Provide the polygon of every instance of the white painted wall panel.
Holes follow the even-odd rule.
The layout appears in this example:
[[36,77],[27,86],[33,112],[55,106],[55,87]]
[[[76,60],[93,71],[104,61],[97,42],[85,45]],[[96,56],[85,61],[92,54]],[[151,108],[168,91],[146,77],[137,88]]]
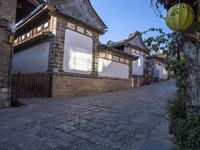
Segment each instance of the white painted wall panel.
[[64,53],[63,64],[63,68],[64,72],[79,73],[86,74],[90,74],[92,70],[92,54],[93,40],[89,37],[71,30],[67,29],[65,32],[65,38]]
[[39,44],[33,47],[26,49],[23,50],[14,54],[13,59],[12,67],[12,72],[15,73],[21,72],[22,73],[32,73],[45,72],[48,70],[48,66],[49,50],[49,42],[44,42],[46,43]]
[[132,73],[134,75],[143,76],[144,72],[144,57],[142,56],[137,55],[140,57],[135,61],[133,62],[132,69],[133,70]]
[[99,76],[106,77],[110,77],[119,78],[128,79],[129,77],[129,66],[125,64],[120,63],[109,60],[103,59],[104,58],[99,58],[98,65],[98,70]]
[[156,67],[157,70],[159,70],[159,78],[162,79],[168,79],[168,75],[167,71],[164,66],[157,64]]

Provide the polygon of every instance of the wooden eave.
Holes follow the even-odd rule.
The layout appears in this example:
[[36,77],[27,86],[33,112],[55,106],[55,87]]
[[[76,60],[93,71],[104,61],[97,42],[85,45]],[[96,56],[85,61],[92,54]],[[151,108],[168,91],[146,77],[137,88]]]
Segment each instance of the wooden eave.
[[157,55],[152,55],[147,57],[145,58],[147,59],[155,59],[155,60],[160,62],[163,63],[165,62],[165,58],[158,57]]
[[14,52],[18,52],[25,48],[28,48],[33,46],[36,45],[36,44],[41,42],[42,41],[48,40],[50,37],[55,36],[50,32],[43,32],[43,33],[35,37],[33,37],[33,38],[18,45],[14,47]]
[[143,49],[137,46],[127,43],[125,46],[138,50],[143,52],[147,54],[149,54],[149,52],[145,49]]
[[104,50],[113,52],[118,54],[123,55],[132,59],[132,60],[136,60],[140,57],[132,55],[127,53],[123,51],[121,51],[117,49],[113,48],[103,44],[102,43],[99,47],[99,51]]
[[[145,45],[143,42],[143,41],[139,32],[137,32],[131,37],[129,37],[129,38],[117,43],[116,41],[116,44],[112,45],[112,43],[110,47],[116,48],[116,49],[122,46],[125,47],[130,47],[137,50],[141,51],[147,54],[149,54],[148,50]],[[135,45],[128,43],[129,41],[134,39],[136,36],[139,36],[139,40],[140,39],[142,43],[141,43],[145,49],[139,47]]]
[[28,23],[33,19],[42,13],[43,13],[48,10],[47,5],[43,5],[43,6],[40,7],[42,8],[38,8],[35,12],[35,10],[26,17],[17,23],[16,22],[17,30],[21,28]]
[[150,53],[146,50],[148,49],[143,49],[137,46],[133,45],[129,43],[121,43],[123,44],[119,44],[116,46],[112,46],[112,47],[117,49],[117,48],[122,46],[125,47],[129,47],[143,52],[147,54],[148,54]]
[[19,26],[17,28],[15,36],[17,37],[24,34],[33,28],[40,26],[41,24],[47,22],[50,18],[49,11],[46,6],[45,8],[41,10],[34,15],[30,17],[25,19],[23,23]]

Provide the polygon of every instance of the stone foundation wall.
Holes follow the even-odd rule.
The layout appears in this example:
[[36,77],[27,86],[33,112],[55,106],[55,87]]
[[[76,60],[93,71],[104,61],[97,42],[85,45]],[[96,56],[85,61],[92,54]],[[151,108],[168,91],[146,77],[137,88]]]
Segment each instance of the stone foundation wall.
[[0,107],[4,107],[5,100],[9,99],[8,98],[8,92],[7,94],[8,90],[7,90],[8,88],[8,77],[10,56],[9,54],[10,54],[11,45],[9,43],[8,45],[9,33],[6,29],[0,27],[0,41],[1,39],[0,44]]
[[133,76],[131,80],[133,81],[131,81],[132,83],[131,82],[132,86],[133,87],[136,88],[134,87],[139,87],[143,85],[144,83],[144,77],[142,76]]
[[114,79],[104,78],[99,78],[75,77],[71,77],[67,75],[54,75],[53,78],[52,97],[54,98],[58,98],[62,99],[77,96],[89,95],[93,94],[105,92],[122,90],[126,90],[131,88],[131,80]]
[[8,101],[4,101],[8,99],[8,88],[0,88],[0,107],[9,107],[9,102]]

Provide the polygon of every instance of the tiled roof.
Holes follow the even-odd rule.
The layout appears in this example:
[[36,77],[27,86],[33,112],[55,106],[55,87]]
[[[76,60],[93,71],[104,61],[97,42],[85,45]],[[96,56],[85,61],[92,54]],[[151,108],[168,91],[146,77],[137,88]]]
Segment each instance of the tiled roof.
[[[82,0],[78,0],[74,1],[73,0],[69,0],[62,3],[56,2],[57,1],[53,2],[53,3],[57,9],[61,14],[79,21],[82,22],[87,25],[104,32],[105,29],[107,29],[107,26],[105,24],[98,15],[92,6],[90,2],[90,0],[86,0],[84,1],[84,5],[82,4]],[[88,12],[88,8],[90,9]]]
[[114,42],[110,41],[106,44],[111,47],[120,46],[124,44],[127,44],[125,43],[132,39],[137,35],[137,31],[136,33],[131,34],[127,39],[121,40],[117,42]]
[[45,8],[46,4],[45,0],[44,2],[43,0],[44,3],[39,4],[36,8],[36,9],[32,11],[29,15],[15,24],[17,28],[18,27],[21,26],[23,24],[28,20],[38,13],[43,9]]
[[[128,38],[120,41],[116,42],[109,41],[107,44],[107,46],[117,48],[121,46],[129,46],[138,50],[148,53],[148,51],[146,47],[143,42],[140,32],[137,31],[137,32],[130,34]],[[140,45],[137,44],[137,41],[139,40],[139,43]],[[137,39],[135,38],[137,37],[140,39]],[[129,41],[133,41],[132,43]]]
[[[93,8],[90,2],[90,0],[87,0],[88,4],[88,5],[92,10],[93,13],[97,19],[97,22],[89,22],[89,19],[91,19],[91,16],[89,15],[86,16],[85,13],[81,12],[78,11],[79,9],[80,6],[78,5],[71,5],[70,6],[70,2],[74,3],[74,1],[65,1],[65,3],[59,4],[61,3],[57,3],[57,1],[53,2],[50,1],[50,5],[56,6],[55,7],[56,10],[62,15],[64,15],[86,25],[98,30],[99,31],[103,33],[106,31],[107,27],[101,19]],[[48,2],[48,0],[37,0],[40,2],[36,9],[29,14],[28,16],[16,23],[16,27],[18,27],[22,25],[28,20],[39,13],[47,4]],[[82,9],[84,8],[82,7],[81,7]],[[78,10],[77,11],[73,11],[76,10]],[[67,4],[68,2],[69,4]],[[81,18],[80,16],[81,14]],[[64,5],[65,4],[67,5]]]

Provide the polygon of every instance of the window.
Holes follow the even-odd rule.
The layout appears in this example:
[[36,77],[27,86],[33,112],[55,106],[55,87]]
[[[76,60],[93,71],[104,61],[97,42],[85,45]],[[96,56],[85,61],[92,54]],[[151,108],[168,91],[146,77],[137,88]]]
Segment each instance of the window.
[[25,39],[25,35],[23,35],[22,38],[23,41]]
[[134,49],[131,50],[133,51],[131,52],[136,53],[136,50]]
[[111,60],[112,59],[112,55],[110,54],[106,54],[106,58]]
[[119,57],[117,56],[113,56],[113,60],[115,61],[119,61]]
[[129,64],[129,60],[127,58],[125,61],[126,64]]
[[78,32],[83,33],[84,33],[84,28],[79,26],[78,25],[77,30]]
[[124,63],[124,58],[120,58],[120,62]]
[[104,52],[100,52],[99,56],[103,58],[105,58],[106,54]]
[[75,24],[74,24],[70,22],[68,22],[67,25],[67,27],[73,30],[75,30]]
[[49,24],[48,22],[44,24],[44,28],[46,28],[50,25]]
[[17,38],[14,42],[16,45],[18,41],[18,40]]
[[92,36],[92,32],[88,30],[86,30],[86,33],[88,36]]
[[40,32],[41,30],[41,26],[37,28],[37,32]]
[[27,33],[27,37],[29,38],[30,37],[30,33]]

